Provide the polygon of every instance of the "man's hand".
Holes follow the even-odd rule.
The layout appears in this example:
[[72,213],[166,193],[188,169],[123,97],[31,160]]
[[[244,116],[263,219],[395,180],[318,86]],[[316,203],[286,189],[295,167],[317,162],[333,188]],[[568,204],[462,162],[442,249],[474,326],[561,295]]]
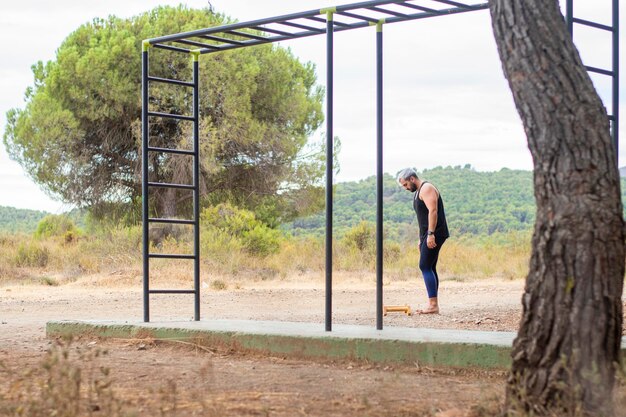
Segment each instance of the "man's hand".
[[429,235],[427,238],[427,247],[430,249],[432,249],[436,247],[437,246],[434,235]]

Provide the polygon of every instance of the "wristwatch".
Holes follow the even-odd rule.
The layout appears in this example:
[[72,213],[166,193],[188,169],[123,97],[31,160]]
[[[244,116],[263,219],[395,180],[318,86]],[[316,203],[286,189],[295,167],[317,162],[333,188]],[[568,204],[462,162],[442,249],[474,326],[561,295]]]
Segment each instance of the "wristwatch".
[[431,230],[427,231],[427,235],[430,236],[430,235],[434,235],[434,231],[429,231]]

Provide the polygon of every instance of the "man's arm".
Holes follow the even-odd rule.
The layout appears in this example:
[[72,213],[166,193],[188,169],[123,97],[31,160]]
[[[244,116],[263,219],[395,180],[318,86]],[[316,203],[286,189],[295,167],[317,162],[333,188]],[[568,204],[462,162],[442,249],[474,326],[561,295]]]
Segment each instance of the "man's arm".
[[[438,214],[437,207],[437,203],[439,195],[435,187],[428,183],[421,188],[420,197],[425,204],[428,209],[429,213],[428,218],[428,231],[433,231],[434,233],[437,224]],[[432,249],[432,248],[436,247],[436,243],[435,238],[433,234],[427,236],[427,246]]]

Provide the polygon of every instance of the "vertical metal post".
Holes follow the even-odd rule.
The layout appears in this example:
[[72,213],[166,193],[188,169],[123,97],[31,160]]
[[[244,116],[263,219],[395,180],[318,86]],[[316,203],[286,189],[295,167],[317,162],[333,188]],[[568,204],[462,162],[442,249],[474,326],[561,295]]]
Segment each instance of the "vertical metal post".
[[376,327],[379,331],[383,329],[383,34],[382,29],[384,21],[380,21],[376,26],[377,74],[377,141],[377,170],[376,217],[376,281],[377,285],[376,298]]
[[327,110],[326,119],[327,123],[326,140],[326,258],[325,309],[325,331],[332,331],[332,240],[333,236],[332,232],[333,220],[333,160],[334,156],[333,147],[333,34],[334,30],[333,17],[333,11],[327,11]]
[[149,135],[148,105],[149,89],[148,81],[149,69],[148,53],[149,43],[144,40],[142,55],[142,227],[143,235],[142,239],[143,273],[143,298],[144,322],[149,322],[150,315],[149,312],[149,221],[149,206],[148,167],[149,161],[148,157]]
[[566,0],[566,21],[567,27],[569,32],[573,39],[573,0]]
[[200,240],[199,201],[200,197],[199,190],[199,185],[200,181],[199,174],[199,56],[199,52],[192,52],[193,58],[193,120],[193,185],[194,187],[193,194],[194,246],[194,321],[200,321]]
[[613,37],[612,70],[613,74],[612,83],[612,112],[613,116],[612,131],[612,136],[615,152],[616,162],[619,167],[619,0],[613,0],[612,13],[612,31]]

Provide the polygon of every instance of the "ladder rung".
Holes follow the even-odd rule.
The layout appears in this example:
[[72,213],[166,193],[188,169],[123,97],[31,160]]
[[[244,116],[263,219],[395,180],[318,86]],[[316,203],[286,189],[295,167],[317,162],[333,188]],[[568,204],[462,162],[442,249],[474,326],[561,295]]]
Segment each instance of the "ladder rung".
[[194,294],[197,292],[194,290],[149,290],[149,293],[154,294]]
[[592,72],[599,73],[605,75],[607,75],[613,77],[613,72],[611,71],[606,70],[594,67],[589,66],[585,66],[586,70]]
[[447,0],[435,0],[435,1],[446,4],[461,8],[467,9],[470,8],[470,5],[465,4],[453,1]]
[[[318,17],[312,16],[308,17],[306,17],[306,19],[314,21],[321,23],[326,24],[326,20]],[[335,20],[333,20],[333,24],[334,26],[345,27],[350,27],[350,25],[346,23],[342,22],[339,22]]]
[[[241,45],[245,45],[245,43],[244,42],[232,39],[224,38],[212,35],[199,35],[203,38],[219,42],[226,44]],[[209,46],[211,45],[206,45]]]
[[284,21],[286,22],[278,22],[279,24],[305,30],[322,33],[326,31],[326,29],[324,28],[317,28],[310,26],[295,23]]
[[147,255],[151,258],[170,259],[195,259],[195,255],[177,254],[159,254],[153,253]]
[[181,224],[187,224],[191,225],[195,224],[195,220],[180,219],[160,218],[149,218],[148,221],[151,222],[160,223]]
[[153,81],[157,82],[166,83],[185,86],[192,87],[196,86],[193,84],[195,83],[178,80],[155,77],[149,76],[148,79],[149,81]]
[[592,27],[608,31],[613,31],[613,27],[605,25],[594,22],[576,18],[572,18],[572,21],[583,25]]
[[186,150],[181,150],[168,148],[152,147],[148,147],[147,150],[150,151],[167,153],[178,154],[191,155],[195,155],[194,151]]
[[175,114],[156,112],[148,112],[148,116],[162,117],[167,118],[171,118],[185,120],[195,121],[195,118],[192,116],[179,115]]
[[164,183],[148,182],[148,186],[155,187],[169,188],[173,188],[188,189],[195,190],[195,185],[181,184]]
[[438,11],[434,9],[421,6],[419,6],[407,3],[401,3],[397,5],[403,7],[418,10],[429,13],[435,13]]
[[379,12],[398,17],[404,18],[408,17],[408,15],[394,11],[375,6],[371,7],[368,7],[369,10],[371,10]]
[[377,23],[378,19],[353,13],[346,11],[342,11],[340,12],[336,12],[337,14],[352,18],[357,20],[366,21],[372,23]]
[[251,26],[250,29],[271,33],[282,36],[289,36],[287,37],[293,36],[293,33],[278,30],[261,26]]
[[248,33],[234,30],[231,30],[223,32],[226,33],[238,36],[244,37],[261,41],[269,41],[269,38]]
[[168,50],[186,53],[190,53],[191,51],[192,50],[188,49],[166,45],[157,43],[151,45],[155,47],[155,48],[159,48]]

